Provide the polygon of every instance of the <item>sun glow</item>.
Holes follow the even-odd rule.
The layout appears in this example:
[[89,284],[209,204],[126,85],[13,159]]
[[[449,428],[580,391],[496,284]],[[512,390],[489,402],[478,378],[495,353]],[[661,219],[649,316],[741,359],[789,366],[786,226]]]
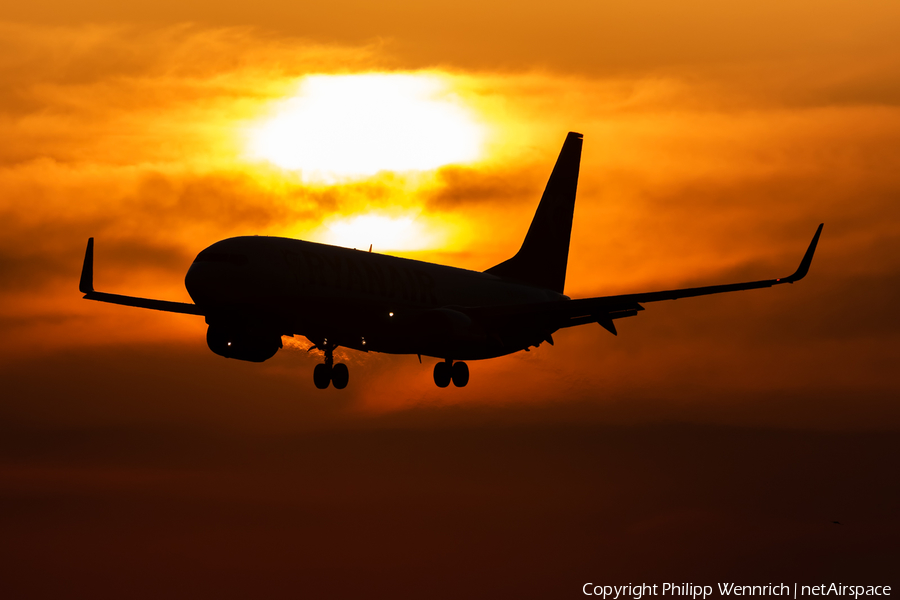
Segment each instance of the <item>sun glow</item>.
[[323,225],[317,238],[322,241],[329,244],[366,250],[372,245],[373,251],[422,250],[439,246],[445,237],[441,232],[430,230],[419,218],[411,216],[393,217],[375,214],[363,214],[334,220]]
[[479,158],[483,133],[472,112],[450,90],[447,82],[435,75],[411,74],[365,74],[336,76],[317,75],[304,78],[297,95],[281,103],[273,114],[250,131],[249,152],[251,157],[268,161],[282,168],[300,171],[304,179],[326,181],[342,177],[366,177],[385,170],[394,171],[429,170],[448,164],[471,162]]

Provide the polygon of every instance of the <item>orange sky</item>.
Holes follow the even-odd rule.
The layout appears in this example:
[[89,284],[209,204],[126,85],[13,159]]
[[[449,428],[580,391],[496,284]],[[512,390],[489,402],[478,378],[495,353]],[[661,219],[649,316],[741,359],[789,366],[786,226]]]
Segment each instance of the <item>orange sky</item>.
[[[407,358],[349,356],[357,383],[341,398],[364,412],[410,408],[416,405],[557,402],[561,381],[573,399],[658,396],[683,388],[686,405],[628,408],[629,420],[678,414],[691,419],[763,422],[770,425],[845,427],[896,426],[898,411],[881,396],[896,389],[892,371],[879,357],[896,356],[895,288],[900,121],[891,80],[900,52],[883,42],[879,19],[859,24],[859,34],[831,40],[828,22],[804,36],[822,47],[819,55],[783,40],[785,58],[769,58],[765,52],[686,59],[679,65],[623,63],[613,70],[573,62],[554,66],[575,50],[549,45],[547,59],[501,67],[449,56],[431,67],[403,57],[403,43],[419,43],[415,35],[381,43],[319,36],[313,41],[271,29],[140,22],[106,24],[86,11],[87,26],[29,21],[6,22],[1,126],[8,141],[1,150],[4,336],[14,342],[1,352],[20,361],[100,346],[154,343],[189,348],[223,371],[242,369],[206,352],[201,320],[78,302],[73,289],[86,237],[97,237],[97,288],[187,301],[182,276],[200,248],[229,235],[270,234],[329,241],[329,226],[362,213],[414,220],[419,240],[400,254],[481,270],[510,256],[519,245],[566,130],[582,131],[586,139],[566,291],[576,297],[785,275],[793,269],[818,221],[827,225],[811,278],[793,288],[651,306],[646,314],[622,324],[619,339],[591,326],[559,333],[557,347],[474,365],[473,387],[448,393],[432,388],[428,369]],[[390,72],[441,83],[443,95],[467,112],[482,132],[481,158],[422,172],[390,172],[329,182],[309,181],[248,156],[248,136],[298,90],[304,74],[346,74]],[[749,380],[762,394],[792,394],[795,387],[831,393],[863,387],[872,393],[866,405],[813,417],[791,411],[762,417],[738,398]],[[291,371],[304,395],[315,356],[283,351],[270,364],[253,368],[247,386],[273,369]],[[364,248],[372,239],[364,229],[345,243]],[[761,335],[779,325],[777,338]],[[279,411],[275,423],[293,422]],[[603,55],[606,41],[589,52]]]
[[[899,5],[895,2],[670,2],[438,3],[341,1],[325,3],[162,1],[68,3],[41,0],[0,6],[0,288],[0,369],[7,392],[0,405],[0,420],[7,431],[88,431],[135,427],[223,435],[293,435],[297,432],[539,426],[655,427],[662,422],[707,427],[770,428],[848,435],[880,431],[893,451],[900,422],[898,365],[900,341],[900,80]],[[555,346],[472,364],[468,388],[437,390],[431,379],[431,360],[347,352],[352,378],[346,391],[315,391],[311,374],[318,357],[297,339],[264,365],[229,362],[206,349],[203,319],[83,302],[75,288],[87,237],[96,237],[95,286],[98,290],[188,301],[182,279],[195,254],[211,243],[234,234],[286,235],[325,242],[330,226],[363,214],[414,220],[418,241],[398,254],[482,271],[513,254],[520,243],[567,131],[586,135],[566,289],[575,298],[789,275],[820,221],[826,224],[809,277],[795,286],[650,305],[639,317],[618,322],[618,338],[593,325],[559,332]],[[482,133],[480,157],[428,170],[315,181],[248,156],[248,135],[297,92],[306,75],[403,74],[441,84],[441,98],[466,112]]]

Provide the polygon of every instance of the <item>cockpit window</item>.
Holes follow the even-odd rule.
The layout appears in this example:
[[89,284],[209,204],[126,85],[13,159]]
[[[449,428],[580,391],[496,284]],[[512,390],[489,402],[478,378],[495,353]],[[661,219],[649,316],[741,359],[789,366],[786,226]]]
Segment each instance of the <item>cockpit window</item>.
[[197,257],[195,262],[210,262],[225,263],[235,265],[244,265],[248,263],[248,258],[244,255],[224,252],[207,249],[201,252]]

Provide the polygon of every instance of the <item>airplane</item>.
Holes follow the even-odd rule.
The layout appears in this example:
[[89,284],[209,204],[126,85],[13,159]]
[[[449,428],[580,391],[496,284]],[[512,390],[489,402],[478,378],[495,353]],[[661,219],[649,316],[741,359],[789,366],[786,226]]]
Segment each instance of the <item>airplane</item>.
[[799,281],[807,275],[823,227],[820,223],[796,271],[788,277],[748,282],[590,298],[572,299],[563,294],[583,140],[581,133],[568,133],[522,245],[513,257],[481,272],[374,253],[295,239],[261,236],[232,237],[215,243],[198,253],[184,279],[192,304],[98,292],[93,289],[93,236],[88,240],[79,287],[85,299],[116,304],[206,317],[208,348],[222,357],[254,362],[269,360],[282,346],[282,336],[304,335],[325,357],[314,369],[313,380],[318,389],[347,387],[350,369],[343,363],[334,364],[334,349],[341,347],[362,351],[437,357],[432,376],[437,387],[465,387],[469,380],[468,361],[498,357],[554,342],[552,335],[560,329],[594,323],[617,336],[615,320],[638,315],[645,303],[767,287]]

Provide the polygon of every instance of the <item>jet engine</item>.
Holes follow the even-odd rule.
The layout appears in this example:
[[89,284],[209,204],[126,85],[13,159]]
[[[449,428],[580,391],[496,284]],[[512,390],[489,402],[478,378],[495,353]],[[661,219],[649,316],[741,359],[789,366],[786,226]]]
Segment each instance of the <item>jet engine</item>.
[[253,362],[264,362],[273,356],[282,346],[281,336],[271,332],[238,327],[231,327],[220,325],[209,325],[207,333],[207,342],[210,349],[215,353],[224,357]]

